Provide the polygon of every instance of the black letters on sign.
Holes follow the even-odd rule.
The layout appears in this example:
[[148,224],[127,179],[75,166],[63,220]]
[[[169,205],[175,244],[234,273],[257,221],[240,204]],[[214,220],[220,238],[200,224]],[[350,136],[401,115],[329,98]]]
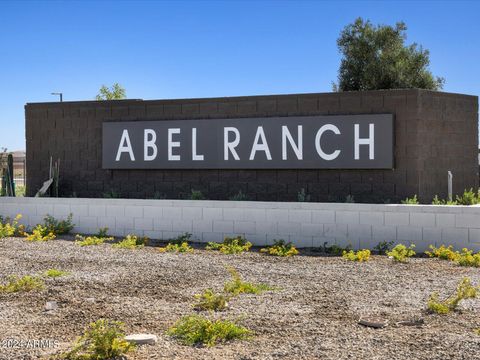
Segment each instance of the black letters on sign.
[[157,121],[103,122],[103,169],[302,169],[393,169],[393,114],[373,114],[368,115],[306,116],[257,118],[219,119]]

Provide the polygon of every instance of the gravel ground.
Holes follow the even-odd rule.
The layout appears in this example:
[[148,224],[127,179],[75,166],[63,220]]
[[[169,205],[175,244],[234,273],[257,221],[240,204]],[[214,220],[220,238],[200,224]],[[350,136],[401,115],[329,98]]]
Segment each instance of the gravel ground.
[[[66,350],[87,324],[102,317],[125,322],[127,333],[148,332],[159,336],[157,345],[139,347],[128,359],[417,359],[480,359],[480,337],[473,330],[480,327],[480,300],[469,300],[462,303],[460,311],[444,316],[426,314],[424,308],[430,292],[437,291],[443,296],[449,295],[463,277],[468,276],[476,283],[480,283],[480,269],[462,268],[450,263],[433,259],[417,258],[406,264],[395,264],[384,256],[374,256],[369,263],[352,263],[336,257],[302,256],[291,258],[273,258],[254,252],[237,255],[227,255],[199,250],[192,254],[164,254],[151,247],[135,250],[114,249],[107,244],[82,248],[67,240],[58,240],[42,243],[29,243],[21,239],[0,239],[0,279],[2,283],[10,274],[23,275],[40,273],[52,267],[70,271],[70,276],[48,280],[44,290],[27,293],[0,294],[0,359],[28,359],[45,358]],[[281,289],[258,295],[244,295],[230,301],[230,310],[215,316],[231,319],[240,319],[241,324],[254,331],[255,335],[251,340],[227,343],[211,348],[182,346],[166,335],[165,331],[181,316],[192,313],[193,295],[209,287],[221,290],[228,277],[225,265],[233,265],[246,280],[267,283]],[[48,339],[59,342],[56,348],[36,349],[22,347],[10,348],[5,346],[5,339],[25,340]],[[356,323],[362,315],[379,316],[388,319],[390,325],[382,329],[367,328]],[[421,316],[426,323],[422,326],[400,326],[396,322]],[[49,312],[44,311],[45,301],[58,301],[59,309]]]

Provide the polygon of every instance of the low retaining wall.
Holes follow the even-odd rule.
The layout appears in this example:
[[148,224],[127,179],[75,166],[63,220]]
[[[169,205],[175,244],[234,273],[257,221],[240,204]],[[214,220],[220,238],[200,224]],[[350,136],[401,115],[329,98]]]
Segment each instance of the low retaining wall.
[[320,247],[326,242],[343,246],[350,244],[355,248],[372,248],[381,241],[393,241],[406,244],[415,243],[419,252],[425,250],[429,244],[452,244],[457,248],[468,247],[480,252],[480,206],[401,205],[329,203],[293,203],[273,202],[160,200],[60,198],[0,198],[0,215],[12,217],[19,213],[23,215],[22,223],[32,226],[42,222],[45,215],[49,214],[59,218],[65,218],[72,212],[75,225],[74,233],[96,233],[100,227],[108,227],[111,235],[122,236],[130,233],[147,236],[153,239],[170,239],[184,232],[192,232],[194,240],[199,242],[220,241],[226,236],[243,235],[255,245],[271,244],[275,238],[292,241],[297,247]]

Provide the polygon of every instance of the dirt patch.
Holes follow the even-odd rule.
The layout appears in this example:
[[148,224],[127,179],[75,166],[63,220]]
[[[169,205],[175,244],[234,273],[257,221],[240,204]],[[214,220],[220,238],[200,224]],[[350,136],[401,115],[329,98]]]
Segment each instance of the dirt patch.
[[[463,277],[469,276],[475,284],[480,284],[480,269],[458,267],[448,262],[431,259],[413,259],[407,264],[395,264],[383,256],[375,256],[367,263],[352,263],[336,257],[302,256],[291,258],[270,257],[254,252],[237,255],[227,255],[199,250],[192,254],[161,253],[152,247],[135,250],[114,249],[108,244],[81,248],[70,241],[58,240],[42,243],[29,243],[21,239],[0,239],[0,279],[2,283],[9,274],[23,275],[41,273],[50,268],[56,268],[70,272],[69,276],[48,280],[44,290],[20,294],[0,294],[0,359],[28,359],[45,358],[66,349],[87,324],[102,317],[125,322],[127,333],[154,333],[160,338],[156,346],[142,346],[128,358],[137,359],[408,359],[480,359],[480,337],[473,330],[480,327],[480,300],[469,300],[461,303],[461,311],[445,316],[426,314],[424,310],[429,294],[436,290],[443,296],[449,295]],[[241,324],[254,331],[255,335],[251,340],[228,343],[211,348],[182,346],[164,333],[181,316],[193,313],[193,295],[207,288],[222,289],[225,281],[230,280],[226,265],[234,266],[246,280],[270,284],[280,289],[257,295],[244,295],[231,300],[229,311],[212,316],[240,320]],[[57,348],[6,347],[6,339],[24,340],[56,340]],[[357,325],[359,318],[366,315],[385,318],[390,324],[380,330]],[[420,317],[424,318],[424,326],[399,326],[396,322]],[[59,308],[50,312],[43,311],[46,301],[57,301]]]

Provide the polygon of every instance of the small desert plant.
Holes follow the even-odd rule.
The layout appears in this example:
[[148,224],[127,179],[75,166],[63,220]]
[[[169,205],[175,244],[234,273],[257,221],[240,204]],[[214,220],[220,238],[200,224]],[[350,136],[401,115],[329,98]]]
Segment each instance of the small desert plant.
[[245,194],[240,190],[239,191],[239,192],[234,195],[230,196],[229,199],[229,200],[234,201],[247,201],[248,199],[247,195]]
[[169,240],[169,243],[177,244],[181,244],[185,242],[189,242],[191,238],[192,234],[187,232],[184,233],[180,235],[175,238]]
[[387,252],[386,254],[395,261],[404,263],[408,261],[408,259],[416,254],[414,250],[415,246],[416,245],[412,244],[407,248],[405,245],[401,244],[397,244],[392,250]]
[[304,188],[301,188],[300,191],[297,192],[297,198],[298,202],[309,202],[310,200],[310,195],[308,194],[306,194],[306,192]]
[[236,296],[242,293],[253,294],[260,294],[265,291],[276,289],[266,284],[256,284],[248,282],[243,281],[237,271],[232,267],[226,267],[232,278],[233,279],[229,282],[224,283],[224,291],[232,294]]
[[454,259],[460,266],[479,267],[480,267],[480,253],[477,253],[473,254],[473,251],[466,249],[468,248],[463,248],[461,253],[457,253],[457,257]]
[[91,246],[100,245],[104,243],[106,239],[114,239],[112,238],[106,238],[94,236],[86,236],[76,235],[76,239],[75,243],[80,246]]
[[436,194],[432,201],[432,205],[458,205],[456,201],[454,200],[444,200],[439,198]]
[[43,288],[44,284],[40,277],[27,275],[22,277],[14,276],[14,275],[9,277],[7,283],[0,286],[0,293],[26,292]]
[[287,257],[296,255],[300,252],[295,248],[291,242],[286,242],[282,239],[279,240],[275,240],[273,245],[265,248],[260,249],[260,252],[275,256]]
[[74,225],[72,222],[73,214],[70,213],[67,218],[68,219],[62,220],[58,220],[56,219],[52,216],[47,214],[45,218],[44,219],[44,224],[43,224],[47,229],[48,233],[52,233],[55,235],[59,235],[68,234],[73,229]]
[[446,314],[456,309],[460,301],[466,299],[476,298],[479,288],[471,285],[471,281],[469,278],[465,278],[457,285],[456,294],[450,296],[444,300],[439,300],[439,295],[435,291],[429,298],[427,306],[429,311],[440,314]]
[[190,200],[204,200],[205,198],[205,197],[201,191],[195,190],[192,189],[191,192],[190,196]]
[[112,245],[115,248],[131,249],[135,249],[140,248],[144,246],[148,243],[148,238],[146,237],[139,237],[135,235],[129,234],[121,241],[117,243]]
[[226,296],[222,294],[217,294],[211,289],[207,289],[201,294],[196,294],[194,298],[198,301],[193,305],[194,309],[199,310],[207,310],[220,311],[225,310],[228,304],[228,300]]
[[125,354],[134,349],[134,345],[124,340],[125,334],[123,328],[123,323],[116,321],[101,319],[91,323],[85,330],[83,335],[77,339],[71,350],[61,356],[65,359],[76,360],[92,360],[111,359],[124,358]]
[[19,224],[19,220],[23,217],[19,214],[12,220],[9,218],[2,219],[4,218],[0,216],[0,238],[3,238],[15,236],[25,236],[25,229],[24,225]]
[[432,258],[438,258],[444,260],[454,261],[458,258],[459,254],[458,252],[454,251],[453,250],[453,246],[451,245],[447,247],[444,245],[442,245],[438,248],[437,248],[431,244],[429,247],[431,251],[425,251],[425,254]]
[[113,190],[109,190],[108,192],[103,193],[103,198],[119,198],[122,196],[119,193]]
[[358,250],[356,253],[352,250],[348,251],[350,252],[345,251],[343,252],[342,257],[347,260],[353,261],[364,262],[368,261],[370,258],[371,253],[369,249],[365,249],[361,250]]
[[408,198],[408,197],[404,200],[401,201],[402,204],[415,205],[419,204],[419,202],[416,193],[412,198]]
[[473,205],[480,204],[480,189],[476,192],[475,193],[471,187],[469,190],[465,190],[463,194],[460,196],[456,195],[456,203],[459,205]]
[[355,203],[355,200],[353,195],[347,195],[345,199],[345,203]]
[[52,232],[46,227],[39,224],[34,228],[33,229],[31,234],[27,234],[26,240],[29,241],[47,241],[52,240],[56,238],[56,235]]
[[46,277],[55,278],[64,276],[69,275],[69,273],[65,271],[59,270],[54,268],[50,268],[42,274]]
[[223,243],[208,242],[206,248],[208,250],[218,250],[224,254],[236,254],[251,250],[250,249],[253,244],[249,242],[241,236],[238,236],[233,238],[225,237]]
[[236,339],[248,339],[251,335],[251,331],[250,331],[244,327],[238,325],[234,322],[225,320],[216,320],[212,321],[205,317],[197,315],[188,315],[179,320],[168,330],[167,334],[175,338],[183,344],[191,346],[203,344],[209,347],[214,345],[219,342],[224,342]]
[[382,241],[378,243],[373,249],[377,251],[379,255],[386,254],[386,252],[390,250],[394,243],[393,241],[388,241],[390,242],[384,241]]
[[344,251],[350,251],[352,246],[350,244],[345,247],[345,248],[335,244],[328,246],[328,242],[324,242],[323,248],[323,252],[327,254],[337,255],[338,256],[342,255]]
[[98,231],[98,232],[95,236],[99,238],[107,238],[109,237],[108,232],[109,228],[107,227],[103,227],[105,228],[100,228]]
[[160,248],[159,249],[160,252],[167,252],[186,253],[190,253],[194,251],[194,249],[190,246],[189,246],[188,242],[184,242],[180,244],[176,243],[168,243],[166,247]]

